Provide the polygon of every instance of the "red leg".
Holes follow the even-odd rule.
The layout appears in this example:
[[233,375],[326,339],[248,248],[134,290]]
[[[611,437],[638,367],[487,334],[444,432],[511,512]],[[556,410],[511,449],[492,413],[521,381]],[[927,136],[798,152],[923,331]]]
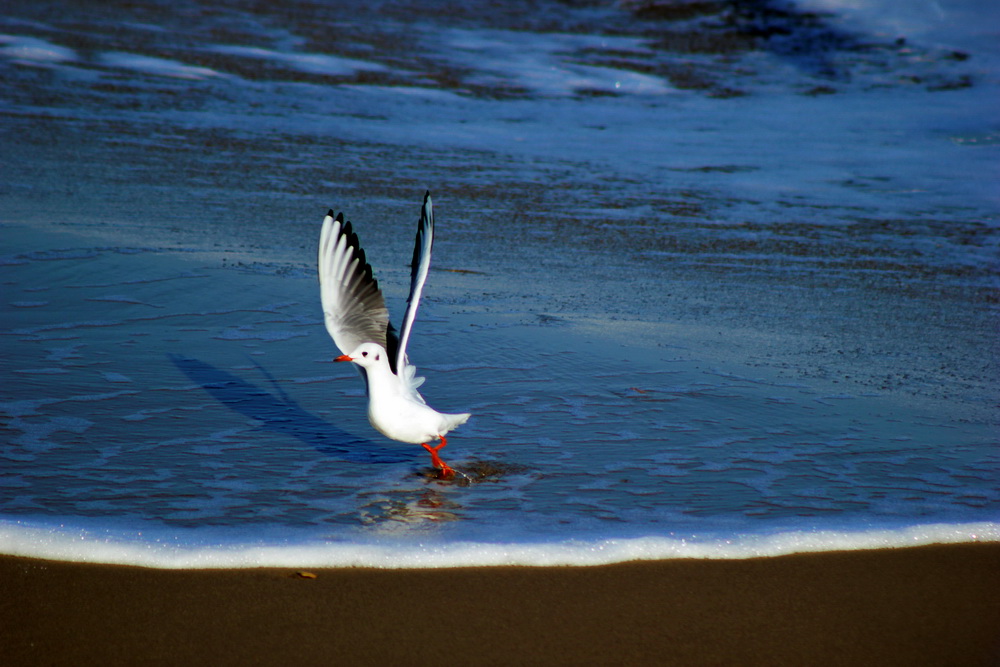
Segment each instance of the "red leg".
[[438,451],[446,446],[447,442],[445,438],[441,436],[441,441],[435,448],[426,443],[421,444],[431,455],[433,467],[439,470],[438,479],[449,479],[454,477],[455,473],[453,469],[440,459]]

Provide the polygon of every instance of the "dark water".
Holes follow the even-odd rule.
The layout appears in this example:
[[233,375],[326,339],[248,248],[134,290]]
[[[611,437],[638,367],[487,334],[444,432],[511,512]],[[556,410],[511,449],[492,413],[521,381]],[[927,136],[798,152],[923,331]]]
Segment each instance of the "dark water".
[[[356,3],[11,3],[0,20],[0,199],[3,296],[0,485],[4,551],[160,564],[299,561],[379,563],[567,562],[681,554],[734,555],[939,540],[997,539],[997,285],[998,43],[979,3],[879,3],[865,10],[818,0],[798,5],[771,2],[691,3]],[[385,441],[367,425],[358,378],[329,362],[334,352],[320,321],[313,263],[319,222],[331,206],[353,219],[397,318],[402,310],[412,232],[424,188],[433,191],[439,226],[434,269],[411,351],[433,406],[475,413],[447,448],[461,484],[428,479],[424,451]]]

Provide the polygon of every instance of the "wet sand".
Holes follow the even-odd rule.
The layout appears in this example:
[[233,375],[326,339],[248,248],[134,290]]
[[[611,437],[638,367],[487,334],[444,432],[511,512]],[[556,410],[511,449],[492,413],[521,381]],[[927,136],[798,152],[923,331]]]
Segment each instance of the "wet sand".
[[316,665],[529,664],[986,665],[1000,665],[1000,543],[815,554],[733,561],[678,560],[573,568],[479,568],[420,570],[311,569],[316,578],[301,577],[295,569],[164,570],[1,557],[0,650],[5,665],[266,664]]

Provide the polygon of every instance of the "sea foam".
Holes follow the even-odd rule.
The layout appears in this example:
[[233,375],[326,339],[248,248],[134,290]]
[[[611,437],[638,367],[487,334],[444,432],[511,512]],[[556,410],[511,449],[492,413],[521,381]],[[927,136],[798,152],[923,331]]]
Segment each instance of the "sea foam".
[[10,555],[56,560],[127,565],[171,569],[283,567],[443,568],[485,566],[593,566],[633,561],[687,558],[706,559],[740,559],[781,556],[798,553],[898,548],[926,545],[1000,541],[1000,523],[928,524],[895,529],[859,531],[797,531],[774,534],[701,539],[656,536],[630,539],[571,540],[543,543],[424,542],[402,541],[275,543],[187,543],[164,536],[152,539],[140,533],[115,533],[62,526],[42,526],[18,521],[0,523],[0,552]]

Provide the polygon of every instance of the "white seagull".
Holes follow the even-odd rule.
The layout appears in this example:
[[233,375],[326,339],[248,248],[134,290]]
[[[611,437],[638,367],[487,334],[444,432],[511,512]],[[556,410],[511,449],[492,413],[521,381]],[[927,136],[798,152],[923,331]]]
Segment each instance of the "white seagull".
[[[430,265],[434,226],[431,196],[426,192],[416,235],[411,270],[411,285],[402,326],[399,335],[390,323],[383,296],[350,222],[345,222],[342,212],[334,218],[332,209],[323,221],[318,254],[318,274],[326,328],[342,355],[333,361],[353,361],[365,381],[370,424],[378,431],[393,440],[422,445],[431,455],[433,464],[442,479],[454,476],[454,471],[440,459],[438,451],[447,445],[445,435],[468,420],[470,413],[452,414],[441,413],[431,408],[417,390],[425,378],[415,376],[415,367],[409,364],[406,349]],[[428,442],[440,439],[439,445],[432,447]]]

